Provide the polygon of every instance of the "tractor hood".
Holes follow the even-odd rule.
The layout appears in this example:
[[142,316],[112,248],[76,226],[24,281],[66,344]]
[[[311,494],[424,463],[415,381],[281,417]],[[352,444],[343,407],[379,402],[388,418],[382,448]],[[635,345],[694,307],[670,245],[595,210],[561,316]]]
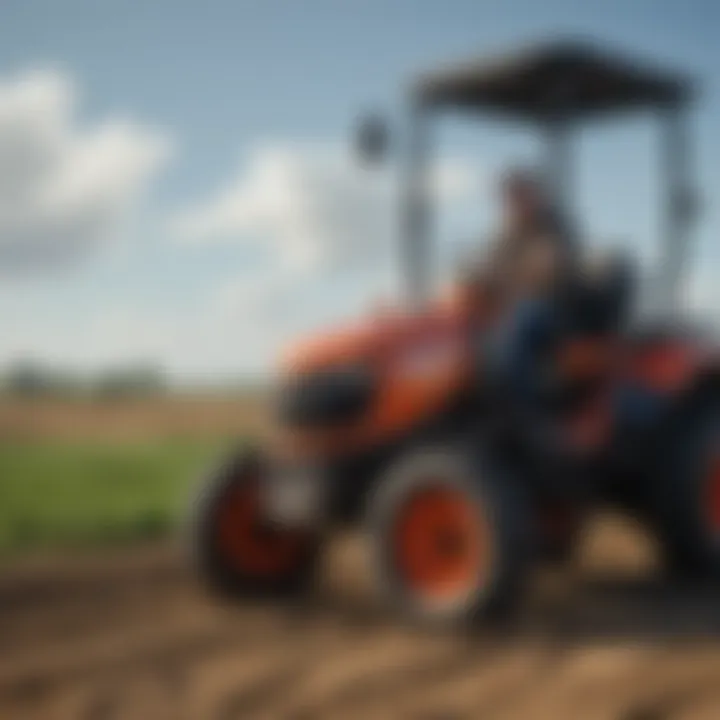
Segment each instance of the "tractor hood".
[[456,398],[465,382],[469,365],[467,349],[468,317],[461,306],[442,302],[419,310],[376,313],[343,328],[327,331],[290,346],[281,358],[278,394],[278,425],[284,429],[283,442],[294,453],[343,454],[382,444],[407,432],[441,411]]
[[304,374],[312,371],[329,369],[340,366],[362,362],[374,356],[386,333],[388,322],[374,318],[362,320],[348,327],[326,330],[291,344],[281,356],[280,367],[282,374]]
[[454,334],[468,318],[468,306],[466,299],[455,293],[448,293],[434,304],[419,310],[390,309],[371,314],[345,327],[327,330],[290,345],[281,357],[280,366],[282,374],[294,374],[358,364],[390,355],[406,346],[449,332]]

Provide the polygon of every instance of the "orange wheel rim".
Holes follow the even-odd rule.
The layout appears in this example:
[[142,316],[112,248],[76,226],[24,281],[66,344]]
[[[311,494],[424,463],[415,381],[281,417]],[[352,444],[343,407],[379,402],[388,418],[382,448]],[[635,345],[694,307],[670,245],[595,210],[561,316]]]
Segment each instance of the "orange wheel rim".
[[466,599],[487,577],[488,534],[473,502],[463,493],[455,489],[435,487],[417,491],[399,512],[395,526],[396,566],[404,585],[421,600],[437,603],[455,603]]
[[238,571],[269,577],[276,577],[292,570],[302,556],[307,540],[305,533],[268,525],[262,522],[260,502],[260,495],[258,483],[243,483],[230,489],[227,495],[222,501],[217,520],[217,547],[231,566]]
[[706,514],[710,530],[714,535],[720,539],[720,458],[715,458],[712,462],[709,470],[705,491],[706,489]]

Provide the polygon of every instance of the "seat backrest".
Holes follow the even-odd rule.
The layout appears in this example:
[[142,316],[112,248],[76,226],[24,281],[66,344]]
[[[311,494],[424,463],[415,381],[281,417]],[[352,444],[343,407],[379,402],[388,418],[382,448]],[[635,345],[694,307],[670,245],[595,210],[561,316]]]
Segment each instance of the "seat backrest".
[[632,265],[623,257],[615,255],[605,259],[603,263],[580,275],[561,299],[559,331],[551,354],[553,371],[562,395],[582,397],[585,393],[583,389],[593,388],[606,379],[614,364],[616,341],[627,317],[635,282]]
[[564,311],[569,325],[568,330],[570,334],[595,335],[607,335],[618,331],[626,318],[632,301],[635,284],[635,272],[632,264],[625,256],[614,254],[603,259],[601,264],[584,268],[570,291]]

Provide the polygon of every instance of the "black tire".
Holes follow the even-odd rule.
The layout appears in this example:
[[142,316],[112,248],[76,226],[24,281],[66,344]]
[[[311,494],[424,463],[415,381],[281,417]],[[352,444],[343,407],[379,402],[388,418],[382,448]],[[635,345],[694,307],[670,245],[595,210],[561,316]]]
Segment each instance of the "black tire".
[[[219,530],[222,515],[234,493],[256,492],[268,465],[257,450],[247,450],[236,454],[226,461],[205,480],[193,505],[190,524],[190,540],[195,569],[204,586],[215,595],[231,600],[250,598],[292,598],[309,588],[315,576],[319,554],[320,544],[318,535],[310,532],[292,536],[299,545],[293,551],[292,560],[276,572],[259,572],[250,568],[237,553],[233,554],[224,546]],[[288,530],[265,524],[261,517],[257,517],[250,532],[261,542],[289,542]]]
[[551,507],[536,507],[533,513],[537,521],[536,539],[534,543],[539,561],[543,564],[554,568],[569,567],[575,564],[582,541],[585,527],[585,515],[582,510],[571,507],[559,507],[555,508]]
[[[520,487],[498,465],[462,448],[443,447],[418,450],[399,460],[377,487],[368,507],[368,526],[372,551],[371,559],[381,593],[387,602],[403,616],[413,622],[431,626],[458,627],[473,625],[488,617],[497,617],[513,609],[521,596],[521,587],[528,570],[530,529],[526,502]],[[407,504],[423,490],[447,490],[466,502],[473,518],[487,531],[492,549],[490,562],[480,564],[470,572],[468,586],[455,601],[438,603],[430,601],[410,585],[401,568],[395,535]]]
[[714,403],[702,406],[684,415],[682,424],[678,423],[668,445],[668,454],[657,471],[658,487],[650,486],[657,524],[660,543],[663,551],[666,569],[675,577],[694,579],[720,579],[720,521],[712,521],[708,497],[709,484],[711,480],[711,463],[717,463],[720,456],[720,404]]

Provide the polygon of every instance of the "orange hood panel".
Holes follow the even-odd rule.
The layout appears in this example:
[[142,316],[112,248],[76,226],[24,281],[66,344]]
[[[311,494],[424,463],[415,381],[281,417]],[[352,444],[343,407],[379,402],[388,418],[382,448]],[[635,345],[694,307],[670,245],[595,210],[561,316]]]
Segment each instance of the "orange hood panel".
[[324,334],[290,348],[281,361],[281,372],[287,376],[357,362],[366,363],[376,373],[378,384],[377,397],[367,414],[360,420],[348,426],[292,433],[291,443],[300,452],[328,454],[340,453],[387,441],[419,424],[443,408],[465,385],[470,358],[467,341],[469,337],[468,316],[459,305],[445,304],[427,308],[419,312],[372,317],[345,329]]

